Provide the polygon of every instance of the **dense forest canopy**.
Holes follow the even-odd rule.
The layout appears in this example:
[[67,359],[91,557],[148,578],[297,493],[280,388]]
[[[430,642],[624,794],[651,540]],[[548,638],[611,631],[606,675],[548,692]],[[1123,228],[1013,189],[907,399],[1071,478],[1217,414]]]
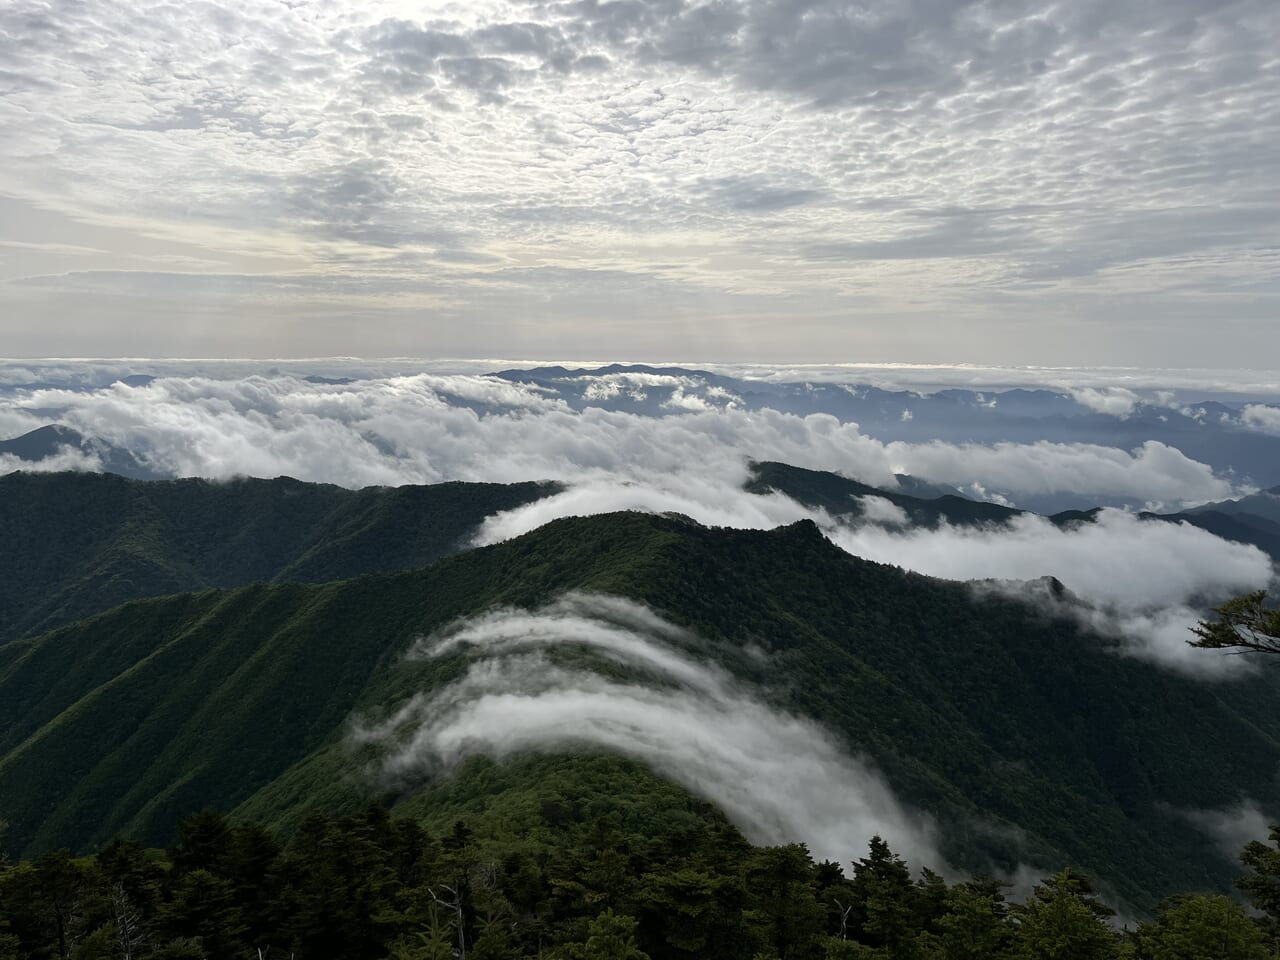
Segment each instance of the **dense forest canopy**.
[[1268,960],[1280,946],[1280,830],[1243,852],[1249,872],[1239,884],[1257,912],[1254,919],[1229,897],[1189,893],[1163,902],[1148,922],[1122,921],[1100,900],[1086,875],[1069,867],[1039,881],[1019,903],[1010,901],[1007,886],[987,876],[950,882],[926,867],[915,873],[877,836],[864,854],[844,863],[815,862],[804,845],[753,847],[711,813],[676,828],[659,822],[633,833],[610,811],[590,817],[572,803],[545,807],[542,816],[557,838],[553,847],[532,843],[493,817],[429,832],[415,817],[392,817],[376,805],[355,817],[309,817],[287,842],[253,821],[232,821],[209,811],[182,821],[173,845],[160,851],[117,837],[92,857],[72,858],[64,850],[0,867],[0,960],[144,960],[290,956],[315,960],[518,960],[892,960]]

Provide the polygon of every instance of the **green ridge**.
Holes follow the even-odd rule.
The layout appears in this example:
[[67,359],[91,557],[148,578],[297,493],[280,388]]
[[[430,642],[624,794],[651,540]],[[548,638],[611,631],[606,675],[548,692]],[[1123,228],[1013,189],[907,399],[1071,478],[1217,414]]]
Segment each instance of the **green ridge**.
[[[350,748],[346,736],[351,716],[378,714],[457,675],[461,660],[406,663],[401,656],[415,636],[500,604],[535,606],[573,588],[621,594],[648,604],[700,634],[702,647],[786,709],[820,720],[883,770],[901,797],[937,820],[946,856],[973,869],[1073,862],[1102,877],[1119,896],[1140,905],[1179,888],[1227,889],[1236,868],[1177,811],[1224,808],[1248,796],[1266,805],[1274,796],[1274,761],[1280,742],[1275,671],[1228,684],[1197,682],[1118,655],[1102,640],[1016,602],[848,556],[807,522],[768,532],[707,529],[678,518],[616,514],[559,520],[513,541],[449,557],[425,569],[324,584],[261,585],[131,603],[19,645],[0,664],[0,815],[10,821],[10,847],[28,855],[61,845],[88,851],[121,829],[150,842],[167,842],[178,817],[210,805],[290,827],[312,812],[348,812],[375,798],[405,804],[425,815],[461,801],[519,805],[519,793],[578,761],[546,758],[526,767],[529,777],[490,773],[497,795],[468,786],[468,779],[387,798],[367,773],[370,757]],[[748,643],[770,651],[764,661],[733,652]]]

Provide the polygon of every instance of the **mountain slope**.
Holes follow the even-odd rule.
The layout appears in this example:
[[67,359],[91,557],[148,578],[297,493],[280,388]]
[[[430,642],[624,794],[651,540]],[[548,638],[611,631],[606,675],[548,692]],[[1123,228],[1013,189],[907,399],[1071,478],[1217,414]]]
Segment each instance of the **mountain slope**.
[[[1075,862],[1104,877],[1119,894],[1141,905],[1178,887],[1226,888],[1235,868],[1180,812],[1274,800],[1274,759],[1280,751],[1280,720],[1273,708],[1280,685],[1274,672],[1230,684],[1199,683],[1114,654],[1103,641],[1016,602],[850,557],[807,522],[769,532],[707,529],[677,518],[616,514],[557,521],[516,540],[444,559],[427,569],[319,585],[265,585],[133,603],[4,650],[0,660],[0,803],[18,851],[94,846],[119,829],[165,841],[177,816],[208,805],[294,822],[308,809],[346,808],[379,792],[367,775],[369,757],[345,745],[350,714],[380,713],[459,674],[461,659],[406,663],[401,656],[414,637],[498,604],[533,606],[573,588],[612,593],[648,603],[702,636],[701,649],[793,711],[818,719],[877,762],[901,796],[936,819],[948,858],[973,868]],[[765,660],[741,653],[749,643],[770,652]]]
[[[776,462],[753,463],[751,478],[744,489],[761,495],[776,490],[807,506],[823,509],[833,516],[856,520],[865,512],[860,498],[873,497],[885,499],[904,510],[913,525],[932,527],[944,522],[961,526],[1007,521],[1023,511],[993,503],[971,500],[951,493],[935,497],[922,497],[876,488],[831,472],[806,469]],[[914,490],[924,485],[917,482],[908,485]]]
[[[833,516],[856,522],[864,514],[863,497],[878,497],[889,501],[904,510],[911,524],[933,528],[944,522],[956,526],[975,526],[992,523],[1002,523],[1029,512],[992,503],[971,500],[951,494],[927,498],[878,489],[830,472],[809,470],[775,462],[753,464],[753,473],[745,488],[754,493],[780,492],[809,507],[823,509]],[[1274,494],[1262,493],[1240,500],[1208,505],[1173,514],[1143,512],[1140,517],[1168,522],[1191,524],[1226,540],[1257,546],[1280,564],[1280,524],[1236,504],[1266,508]],[[1050,515],[1046,518],[1060,527],[1093,520],[1099,511],[1095,510],[1068,510]]]
[[162,479],[164,475],[151,469],[128,450],[114,446],[99,439],[87,437],[72,428],[59,424],[43,426],[15,438],[0,441],[0,455],[8,455],[35,465],[69,448],[96,458],[104,471],[133,479]]
[[48,629],[132,599],[264,581],[316,582],[423,565],[460,547],[474,527],[487,515],[528,503],[559,489],[552,484],[454,484],[353,490],[280,478],[272,480],[244,479],[221,483],[202,480],[136,481],[107,474],[74,473],[46,474],[12,473],[0,481],[0,638],[1,642]]

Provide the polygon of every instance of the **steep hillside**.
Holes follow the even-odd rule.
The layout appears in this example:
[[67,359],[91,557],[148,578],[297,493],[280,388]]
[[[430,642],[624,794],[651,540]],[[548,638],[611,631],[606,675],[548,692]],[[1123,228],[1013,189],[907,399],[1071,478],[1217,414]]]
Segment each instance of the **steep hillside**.
[[460,547],[473,528],[488,514],[522,505],[557,490],[552,484],[447,483],[429,486],[375,487],[356,491],[282,478],[272,480],[244,479],[222,483],[203,480],[138,481],[107,474],[74,473],[46,474],[12,473],[0,480],[0,644],[139,598],[266,581],[316,582],[424,565]]
[[[611,593],[646,602],[702,636],[701,647],[779,704],[822,721],[879,765],[900,795],[939,821],[944,854],[974,868],[1076,862],[1137,904],[1177,888],[1226,888],[1235,868],[1189,821],[1186,812],[1231,806],[1246,797],[1272,803],[1280,724],[1274,705],[1280,685],[1274,672],[1230,684],[1200,683],[1115,654],[1103,641],[1017,603],[851,557],[834,547],[808,522],[769,532],[708,529],[675,518],[616,514],[558,521],[514,541],[446,558],[427,569],[319,585],[262,585],[133,603],[0,652],[0,806],[17,850],[95,846],[119,830],[164,841],[178,816],[203,807],[237,808],[287,825],[309,810],[347,810],[378,792],[367,775],[369,756],[346,744],[351,712],[380,713],[459,674],[460,658],[408,663],[401,658],[413,637],[499,604],[533,606],[572,588]],[[766,658],[731,653],[749,646],[769,651]],[[410,793],[394,797],[430,809]]]

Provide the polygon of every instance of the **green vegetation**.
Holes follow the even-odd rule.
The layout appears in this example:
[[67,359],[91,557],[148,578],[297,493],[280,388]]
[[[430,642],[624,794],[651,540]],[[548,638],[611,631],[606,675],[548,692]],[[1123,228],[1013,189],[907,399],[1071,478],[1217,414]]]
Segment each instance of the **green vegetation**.
[[631,821],[593,796],[572,794],[540,805],[535,836],[552,840],[547,845],[489,813],[428,830],[415,817],[392,817],[378,805],[345,817],[310,816],[287,841],[255,822],[203,812],[184,819],[167,851],[115,837],[92,857],[73,858],[64,850],[0,867],[0,960],[162,960],[291,956],[308,960],[510,960],[534,956],[546,960],[1266,960],[1278,956],[1276,890],[1280,845],[1251,844],[1245,858],[1251,871],[1240,884],[1261,916],[1253,920],[1236,901],[1217,895],[1182,895],[1162,903],[1150,922],[1120,928],[1083,873],[1067,868],[1045,879],[1019,904],[1006,899],[1006,886],[986,876],[952,883],[925,867],[915,876],[881,839],[872,837],[866,855],[845,864],[814,862],[803,845],[753,848],[705,807],[671,818],[659,785],[646,819]]
[[357,491],[283,478],[271,479],[140,481],[107,474],[72,473],[46,474],[11,473],[0,480],[0,643],[50,629],[134,599],[266,581],[318,582],[425,565],[464,546],[466,538],[487,515],[519,506],[557,491],[553,484],[444,483],[430,486],[372,487]]
[[10,823],[9,846],[18,855],[37,856],[60,847],[94,851],[118,831],[152,844],[166,842],[182,817],[209,806],[268,823],[291,836],[311,814],[349,814],[375,799],[428,819],[492,808],[533,831],[534,799],[550,780],[600,779],[599,793],[624,806],[631,777],[597,758],[551,757],[499,766],[476,764],[451,781],[388,795],[368,774],[372,756],[349,745],[349,719],[383,714],[408,697],[459,675],[461,658],[407,663],[402,656],[414,637],[498,605],[535,606],[570,589],[595,590],[643,601],[696,632],[698,650],[763,690],[780,706],[823,723],[882,769],[900,796],[935,819],[946,859],[971,871],[1011,871],[1020,863],[1078,863],[1109,893],[1140,911],[1187,887],[1224,893],[1234,878],[1234,867],[1181,811],[1219,809],[1273,795],[1280,731],[1274,671],[1227,685],[1197,682],[1115,654],[1105,641],[1017,602],[848,556],[807,522],[769,532],[707,529],[678,518],[617,514],[557,521],[517,540],[448,557],[428,568],[322,584],[265,584],[135,602],[37,637],[0,646],[0,812]]
[[1257,591],[1233,599],[1214,609],[1215,619],[1200,622],[1193,630],[1196,639],[1191,642],[1193,646],[1210,649],[1225,649],[1240,652],[1255,652],[1280,654],[1280,609],[1265,607],[1266,591]]

